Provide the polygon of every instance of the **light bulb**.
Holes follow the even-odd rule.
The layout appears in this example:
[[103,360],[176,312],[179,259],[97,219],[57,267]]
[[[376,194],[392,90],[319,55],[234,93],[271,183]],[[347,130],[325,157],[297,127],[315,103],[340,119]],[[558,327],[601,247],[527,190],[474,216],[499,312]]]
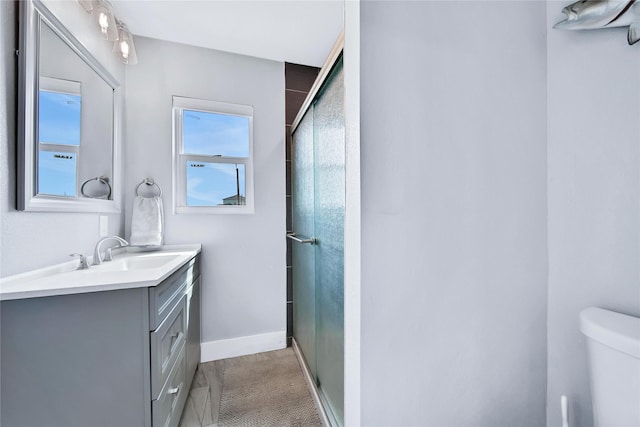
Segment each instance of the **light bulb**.
[[137,55],[134,41],[131,34],[124,23],[118,21],[116,25],[118,29],[118,40],[113,45],[112,51],[118,56],[121,62],[130,65],[137,64]]
[[100,12],[98,19],[99,27],[100,25],[102,34],[107,34],[107,33],[109,26],[109,21],[108,17],[104,12]]
[[129,44],[127,43],[128,42],[124,40],[120,42],[120,49],[122,56],[124,59],[128,59],[129,55]]
[[94,0],[94,4],[95,6],[92,12],[92,19],[99,28],[103,37],[110,41],[114,41],[118,39],[118,33],[117,26],[110,3],[105,0]]

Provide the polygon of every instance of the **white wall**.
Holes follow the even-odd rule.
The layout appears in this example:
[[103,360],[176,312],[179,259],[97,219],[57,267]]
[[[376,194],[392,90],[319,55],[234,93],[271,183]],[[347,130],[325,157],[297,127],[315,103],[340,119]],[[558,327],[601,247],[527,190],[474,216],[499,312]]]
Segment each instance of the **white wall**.
[[361,426],[361,377],[360,373],[361,357],[361,233],[361,172],[360,163],[361,159],[360,114],[360,1],[346,1],[344,7],[345,44],[343,55],[344,62],[345,110],[345,198],[344,249],[345,262],[344,283],[344,426]]
[[362,292],[362,426],[540,426],[545,424],[547,256],[546,245],[546,131],[545,2],[410,1],[361,3]]
[[[61,213],[35,213],[19,212],[15,210],[16,172],[15,156],[16,152],[17,59],[14,53],[18,47],[17,34],[17,23],[18,7],[17,2],[1,1],[0,6],[2,57],[0,71],[0,79],[3,83],[0,89],[0,151],[0,229],[2,238],[0,244],[0,278],[48,265],[69,261],[69,253],[80,252],[90,255],[99,237],[99,214]],[[124,67],[110,52],[111,44],[99,38],[97,29],[90,25],[88,17],[76,2],[45,2],[61,21],[65,23],[75,36],[91,50],[94,54],[120,82],[124,85]],[[124,214],[109,214],[109,230],[112,235],[124,232]]]
[[[549,244],[548,355],[548,427],[561,426],[559,402],[562,394],[568,395],[572,426],[593,426],[585,339],[579,331],[578,315],[581,310],[590,306],[597,306],[633,315],[640,316],[640,79],[640,46],[627,46],[625,29],[576,32],[548,30],[548,160]],[[547,28],[561,20],[562,2],[549,1]]]
[[[208,360],[244,352],[259,351],[285,346],[286,318],[286,279],[284,130],[284,64],[276,62],[140,37],[135,38],[139,64],[127,70],[126,117],[126,138],[128,142],[125,153],[127,237],[129,233],[131,208],[135,187],[146,177],[153,177],[164,190],[165,224],[165,244],[202,243],[202,327],[203,359]],[[254,106],[254,152],[255,214],[244,215],[222,214],[172,214],[172,142],[171,111],[173,95],[249,105]]]

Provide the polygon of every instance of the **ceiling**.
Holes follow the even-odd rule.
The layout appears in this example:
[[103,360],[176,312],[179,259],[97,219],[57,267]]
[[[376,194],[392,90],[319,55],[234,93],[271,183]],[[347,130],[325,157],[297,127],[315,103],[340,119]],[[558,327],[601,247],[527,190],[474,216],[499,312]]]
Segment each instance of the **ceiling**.
[[122,0],[111,1],[115,15],[128,26],[132,34],[279,61],[321,67],[343,27],[343,0],[337,0]]

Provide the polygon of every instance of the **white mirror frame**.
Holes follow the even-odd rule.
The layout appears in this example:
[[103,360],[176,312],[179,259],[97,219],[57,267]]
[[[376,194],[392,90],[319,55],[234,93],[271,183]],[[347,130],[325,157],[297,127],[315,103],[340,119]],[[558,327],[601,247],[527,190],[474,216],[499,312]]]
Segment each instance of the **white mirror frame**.
[[[120,84],[112,75],[66,27],[38,0],[26,0],[20,2],[20,22],[18,99],[17,180],[17,210],[38,212],[77,212],[110,213],[120,212],[120,192],[122,176],[120,169],[122,97]],[[76,197],[72,198],[44,195],[36,195],[36,171],[35,166],[36,146],[36,127],[39,69],[39,26],[41,21],[46,24],[114,90],[113,106],[112,153],[112,200]]]

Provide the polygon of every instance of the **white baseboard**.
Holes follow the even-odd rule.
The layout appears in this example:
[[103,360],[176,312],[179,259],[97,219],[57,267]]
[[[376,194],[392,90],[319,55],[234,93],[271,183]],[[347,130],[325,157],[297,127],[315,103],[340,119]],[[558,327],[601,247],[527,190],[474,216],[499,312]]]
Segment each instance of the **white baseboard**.
[[206,362],[234,357],[247,355],[286,348],[286,331],[275,332],[235,338],[201,343],[201,362]]

